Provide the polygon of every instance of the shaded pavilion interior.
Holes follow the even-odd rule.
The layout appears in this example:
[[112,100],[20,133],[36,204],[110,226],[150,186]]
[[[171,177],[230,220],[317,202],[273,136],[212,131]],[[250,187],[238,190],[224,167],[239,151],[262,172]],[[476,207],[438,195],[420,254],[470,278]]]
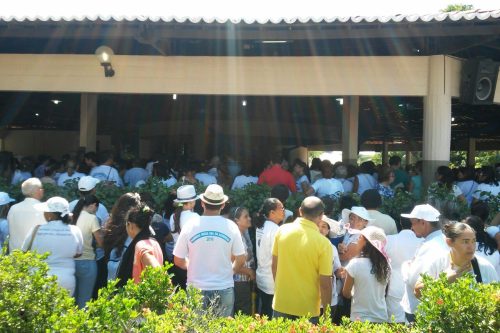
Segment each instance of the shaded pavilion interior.
[[[444,54],[465,59],[484,57],[500,62],[500,25],[498,19],[417,22],[343,22],[335,21],[249,24],[242,22],[209,23],[201,22],[102,20],[88,20],[52,21],[0,21],[0,54],[93,54],[97,47],[106,44],[117,54],[167,56],[357,56],[423,56]],[[342,109],[337,96],[248,96],[178,95],[175,101],[171,95],[135,95],[101,94],[98,100],[97,134],[110,134],[115,148],[126,145],[138,150],[139,137],[152,138],[156,150],[166,151],[175,148],[186,153],[194,143],[193,136],[203,135],[205,158],[221,150],[237,156],[242,151],[259,154],[259,149],[273,145],[290,147],[307,146],[326,148],[341,144]],[[360,148],[365,144],[380,150],[384,141],[404,144],[403,150],[419,150],[422,139],[423,97],[407,96],[360,96],[358,144]],[[38,129],[51,130],[79,130],[80,94],[49,92],[0,92],[0,124],[4,130]],[[454,99],[452,103],[452,149],[467,150],[467,138],[477,138],[477,150],[500,149],[500,105],[475,106],[465,105]],[[163,132],[143,130],[145,125],[165,123]],[[262,43],[266,40],[282,40],[286,43]],[[64,101],[56,106],[50,100],[55,98]]]

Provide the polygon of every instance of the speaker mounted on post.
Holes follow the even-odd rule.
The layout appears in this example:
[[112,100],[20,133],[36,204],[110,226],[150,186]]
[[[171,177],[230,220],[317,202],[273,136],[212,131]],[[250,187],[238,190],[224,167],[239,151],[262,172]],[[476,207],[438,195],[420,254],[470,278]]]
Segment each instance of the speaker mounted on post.
[[499,63],[495,62],[490,59],[478,59],[480,58],[467,60],[463,65],[461,73],[460,98],[460,102],[473,105],[489,105],[493,103],[499,69]]

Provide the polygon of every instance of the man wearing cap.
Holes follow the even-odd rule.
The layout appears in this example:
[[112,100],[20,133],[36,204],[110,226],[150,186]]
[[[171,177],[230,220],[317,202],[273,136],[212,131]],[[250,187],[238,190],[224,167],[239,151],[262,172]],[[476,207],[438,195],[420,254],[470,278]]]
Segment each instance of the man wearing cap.
[[9,228],[9,251],[11,252],[16,249],[21,249],[24,240],[33,226],[46,224],[43,214],[33,207],[40,202],[44,195],[42,184],[38,178],[29,178],[22,183],[21,188],[22,192],[25,197],[25,200],[11,207],[7,217]]
[[333,253],[330,241],[319,232],[319,225],[322,221],[324,210],[324,204],[319,198],[312,196],[304,199],[300,208],[301,217],[294,222],[281,226],[276,233],[273,249],[272,271],[275,282],[275,292],[273,302],[273,317],[283,317],[293,319],[303,316],[309,316],[311,322],[317,323],[320,312],[320,303],[324,309],[330,305],[332,294],[332,271]]
[[405,293],[403,297],[402,303],[408,322],[413,322],[415,318],[414,314],[419,302],[414,293],[415,286],[423,270],[425,265],[440,255],[445,255],[450,250],[446,244],[445,238],[441,230],[441,225],[439,220],[440,212],[429,204],[415,206],[410,214],[401,214],[402,217],[409,218],[412,226],[411,228],[417,237],[424,238],[423,243],[417,251],[413,260],[409,261],[402,265],[402,273],[405,284]]
[[235,223],[221,216],[220,213],[228,199],[220,185],[212,184],[207,187],[205,192],[200,197],[204,211],[202,217],[194,217],[187,222],[180,234],[174,249],[174,264],[183,269],[187,269],[187,284],[201,290],[203,298],[203,304],[205,308],[211,306],[216,315],[223,317],[231,316],[234,304],[234,287],[233,274],[239,271],[244,264],[246,257],[244,244],[239,229]]

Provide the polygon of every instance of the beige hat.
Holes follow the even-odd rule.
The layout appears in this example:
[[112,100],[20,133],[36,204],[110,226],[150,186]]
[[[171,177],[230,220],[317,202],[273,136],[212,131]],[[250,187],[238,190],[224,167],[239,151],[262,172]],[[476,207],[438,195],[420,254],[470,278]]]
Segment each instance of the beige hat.
[[220,185],[214,184],[210,184],[206,189],[204,193],[199,196],[202,201],[208,204],[215,205],[220,205],[224,203],[229,200],[228,196],[224,195],[223,189]]

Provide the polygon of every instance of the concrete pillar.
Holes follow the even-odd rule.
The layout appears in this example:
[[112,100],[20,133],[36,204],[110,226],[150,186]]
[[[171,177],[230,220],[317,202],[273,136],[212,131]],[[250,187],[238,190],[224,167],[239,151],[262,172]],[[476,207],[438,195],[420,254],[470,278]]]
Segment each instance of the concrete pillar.
[[388,161],[389,159],[388,155],[389,149],[389,143],[384,139],[382,146],[382,165],[388,165]]
[[96,151],[96,144],[97,122],[97,108],[98,94],[83,93],[81,94],[80,113],[80,147],[85,148],[85,151]]
[[357,164],[358,154],[358,136],[359,114],[359,96],[344,96],[343,99],[342,126],[342,158],[344,163],[355,165]]
[[475,165],[476,145],[476,139],[474,138],[469,138],[468,142],[467,161],[467,166],[469,166],[474,167]]
[[423,184],[425,189],[434,179],[434,175],[438,166],[449,164],[450,155],[451,133],[451,88],[452,72],[447,64],[447,59],[444,55],[429,56],[428,81],[428,90],[427,94],[424,98],[423,141]]

